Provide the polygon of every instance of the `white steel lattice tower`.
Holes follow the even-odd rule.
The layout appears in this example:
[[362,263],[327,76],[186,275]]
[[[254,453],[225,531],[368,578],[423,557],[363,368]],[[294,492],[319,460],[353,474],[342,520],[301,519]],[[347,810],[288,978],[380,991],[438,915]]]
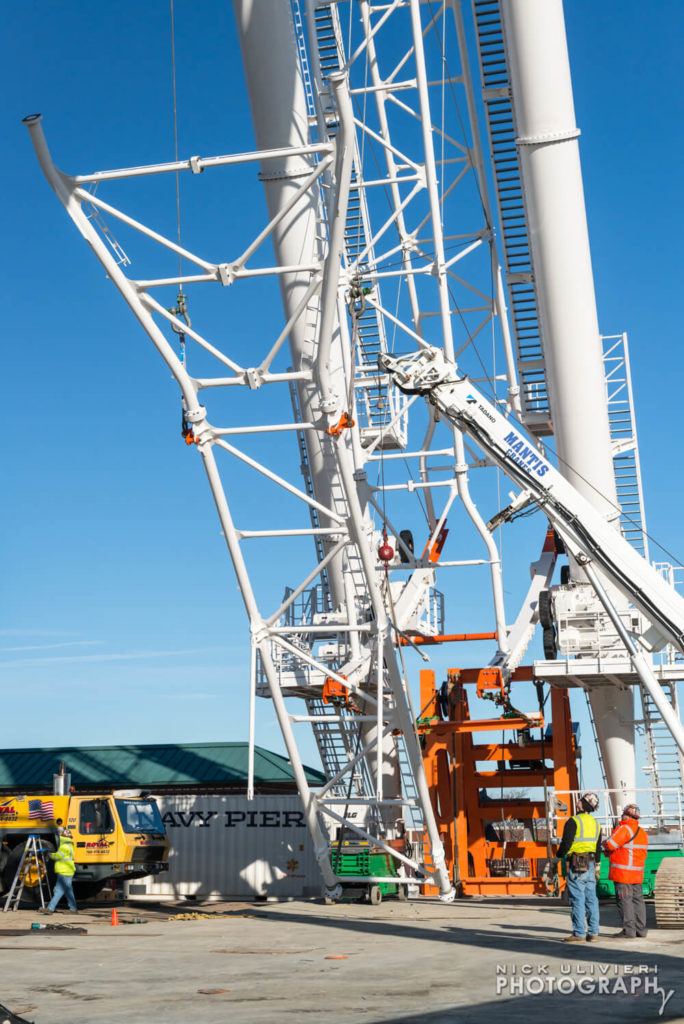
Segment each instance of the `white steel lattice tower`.
[[[416,641],[444,634],[443,601],[435,581],[453,573],[467,594],[472,572],[483,571],[494,663],[508,679],[525,654],[537,623],[539,597],[552,580],[556,554],[546,548],[532,566],[531,583],[512,626],[506,623],[500,551],[471,494],[471,473],[489,474],[488,465],[432,407],[399,392],[377,360],[396,348],[435,346],[487,390],[497,410],[521,416],[538,437],[555,429],[562,464],[588,500],[612,511],[616,498],[562,12],[556,0],[517,0],[503,5],[526,211],[530,227],[543,345],[539,358],[527,359],[516,322],[517,364],[508,320],[461,4],[455,0],[326,3],[315,0],[233,0],[257,150],[68,177],[53,166],[37,115],[26,119],[43,171],[70,216],[169,368],[182,393],[184,439],[202,459],[249,620],[252,641],[251,744],[256,694],[271,698],[304,806],[328,894],[337,892],[328,839],[336,831],[371,839],[398,862],[403,879],[430,878],[447,900],[453,895],[422,765],[404,653]],[[121,180],[172,174],[196,176],[223,168],[226,175],[241,172],[250,229],[237,222],[221,242],[219,258],[200,255],[124,212],[102,193]],[[602,683],[591,692],[610,781],[624,790],[633,786],[632,697]],[[102,216],[184,263],[175,274],[133,278]],[[249,548],[272,551],[275,544],[288,551],[281,564],[296,565],[297,581],[266,581],[251,571]],[[315,794],[307,784],[297,734],[310,725],[329,781]],[[206,290],[222,293],[221,330],[204,328]],[[488,331],[504,372],[491,375],[476,347]],[[241,313],[283,309],[275,337]],[[169,290],[181,287],[192,302],[193,323],[168,306]],[[399,840],[410,827],[427,836],[428,848],[407,853]],[[497,0],[474,0],[475,23],[486,37],[482,10],[503,16]],[[594,411],[575,431],[577,387]],[[548,96],[528,68],[531,60],[556,84]],[[484,79],[484,102],[511,104],[510,89],[502,99]],[[558,207],[549,179],[564,180],[567,206]],[[506,273],[515,319],[519,275]],[[259,486],[265,495],[256,512],[244,495]],[[188,361],[178,355],[177,334],[188,344]],[[496,193],[504,240],[506,206]]]

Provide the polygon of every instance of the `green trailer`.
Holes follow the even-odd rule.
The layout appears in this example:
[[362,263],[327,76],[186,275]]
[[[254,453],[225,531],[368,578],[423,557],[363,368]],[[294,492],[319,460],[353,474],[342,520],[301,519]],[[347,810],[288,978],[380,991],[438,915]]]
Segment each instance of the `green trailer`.
[[[651,843],[647,856],[644,874],[643,889],[644,897],[654,897],[656,885],[656,875],[661,864],[666,858],[684,856],[684,850],[678,846],[660,846]],[[600,877],[596,887],[600,899],[615,898],[615,884],[609,880],[609,860],[608,856],[602,856],[600,864]]]
[[[372,877],[397,877],[397,860],[383,849],[371,846],[368,842],[344,841],[340,844],[334,842],[330,847],[332,869],[340,880],[343,890],[343,899],[352,900],[366,900],[374,905],[380,904],[385,896],[401,900],[407,900],[407,885],[389,882],[371,882]],[[353,881],[345,882],[344,877],[353,877]],[[364,878],[370,879],[365,883]]]

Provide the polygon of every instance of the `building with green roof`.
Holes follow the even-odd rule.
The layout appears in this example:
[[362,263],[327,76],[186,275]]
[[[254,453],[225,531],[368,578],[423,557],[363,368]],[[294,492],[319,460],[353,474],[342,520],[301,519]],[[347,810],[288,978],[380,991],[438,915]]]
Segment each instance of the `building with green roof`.
[[[246,788],[248,771],[248,744],[240,742],[164,744],[8,749],[0,751],[0,794],[23,792],[52,792],[54,775],[62,762],[71,776],[71,784],[78,793],[106,792],[122,788],[141,788],[154,794],[177,793],[223,793],[243,794]],[[296,786],[290,761],[283,756],[258,746],[255,750],[254,781],[258,794],[296,793]],[[316,787],[325,784],[325,775],[316,769],[305,767],[309,785]]]

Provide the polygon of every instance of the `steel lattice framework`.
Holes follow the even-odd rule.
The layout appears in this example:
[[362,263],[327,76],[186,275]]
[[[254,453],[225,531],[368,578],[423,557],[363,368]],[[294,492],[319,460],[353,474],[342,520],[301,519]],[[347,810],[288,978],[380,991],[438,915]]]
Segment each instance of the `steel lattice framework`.
[[[181,388],[184,436],[202,460],[248,617],[252,641],[251,741],[256,694],[272,698],[329,894],[337,890],[325,828],[332,824],[376,843],[399,861],[405,880],[428,876],[446,899],[454,898],[423,770],[402,649],[418,636],[444,632],[436,574],[481,564],[489,574],[497,663],[506,673],[518,664],[534,631],[538,593],[552,578],[555,556],[546,551],[534,565],[529,592],[512,627],[506,627],[500,552],[469,491],[470,470],[487,464],[466,445],[461,432],[438,424],[415,399],[401,396],[378,365],[378,356],[397,347],[437,346],[492,390],[498,406],[518,415],[535,406],[534,383],[518,385],[461,8],[457,0],[320,3],[315,0],[234,0],[257,139],[254,152],[182,159],[168,163],[75,175],[60,173],[51,160],[38,115],[26,119],[42,169],[64,207]],[[124,212],[114,194],[118,181],[177,174],[194,176],[221,169],[227,174],[258,169],[268,211],[264,224],[217,259],[210,259]],[[316,557],[276,605],[249,565],[246,547],[289,544],[300,565],[305,542]],[[103,217],[159,248],[161,266],[171,253],[193,272],[134,278]],[[271,288],[269,303],[283,302],[284,317],[276,336],[243,338],[228,326],[255,286]],[[217,332],[162,299],[180,287],[194,310],[203,306],[198,294],[213,284],[226,306]],[[295,734],[302,722],[312,726],[329,780],[321,791],[310,792]],[[461,515],[481,552],[469,560],[441,558],[448,516]],[[477,343],[496,327],[504,372],[492,381],[478,356]],[[408,824],[425,829],[430,849],[409,856],[393,841]],[[242,480],[270,495],[261,511],[269,521],[255,529]],[[281,437],[291,436],[293,458],[283,465]],[[293,413],[276,422],[272,411],[284,408],[283,395]],[[236,388],[250,403],[234,401]]]

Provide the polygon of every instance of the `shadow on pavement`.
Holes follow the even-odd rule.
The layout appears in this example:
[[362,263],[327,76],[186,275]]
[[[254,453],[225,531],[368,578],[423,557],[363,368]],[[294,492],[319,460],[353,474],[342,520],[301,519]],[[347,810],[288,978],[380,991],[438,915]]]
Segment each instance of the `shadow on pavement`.
[[583,971],[588,976],[600,977],[599,965],[610,967],[604,977],[615,979],[622,969],[643,965],[665,991],[675,990],[662,1016],[657,1015],[662,1001],[658,994],[584,994],[580,992],[522,995],[507,1000],[505,990],[497,999],[476,1005],[462,1004],[414,1015],[380,1018],[373,1024],[452,1024],[456,1021],[491,1024],[492,1020],[506,1019],[507,1024],[529,1023],[530,1019],[548,1011],[557,1019],[565,1019],[568,1012],[583,1022],[684,1020],[684,957],[649,948],[647,939],[626,948],[605,942],[564,945],[560,938],[529,935],[530,931],[547,931],[521,923],[518,938],[506,929],[450,926],[446,917],[444,927],[418,926],[404,920],[376,920],[332,917],[324,911],[302,914],[296,911],[262,909],[255,912],[257,917],[276,921],[316,925],[338,931],[388,938],[441,943],[454,948],[454,987],[459,985],[459,948],[465,947],[499,954],[497,963],[492,963],[492,996],[496,991],[497,965],[508,966],[507,953],[519,959],[521,952],[529,954],[531,964],[537,958],[549,958],[548,972],[560,977],[560,964],[564,965],[573,978]]

